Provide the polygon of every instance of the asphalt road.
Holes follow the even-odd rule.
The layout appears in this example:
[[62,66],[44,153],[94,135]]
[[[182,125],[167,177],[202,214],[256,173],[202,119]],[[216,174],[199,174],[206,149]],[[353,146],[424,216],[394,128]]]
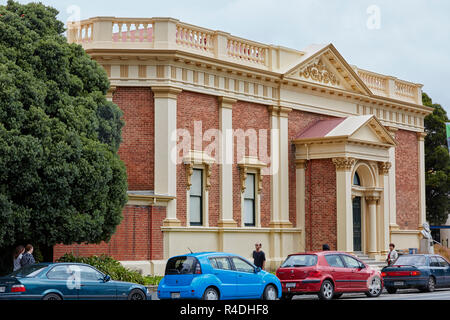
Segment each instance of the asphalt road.
[[[409,289],[405,289],[403,290],[398,290],[396,294],[389,294],[384,290],[380,296],[376,298],[369,298],[364,294],[345,294],[337,300],[450,300],[450,289],[437,289],[431,293],[422,293],[417,290]],[[295,296],[292,300],[318,300],[317,295],[303,295],[301,296]]]
[[[450,289],[437,289],[431,293],[422,293],[417,290],[409,289],[405,289],[403,290],[398,290],[396,294],[389,294],[384,290],[380,296],[376,298],[369,298],[364,294],[345,294],[337,300],[450,300]],[[318,300],[317,295],[301,295],[299,296],[295,296],[292,300]],[[152,300],[158,300],[156,292],[152,292]]]

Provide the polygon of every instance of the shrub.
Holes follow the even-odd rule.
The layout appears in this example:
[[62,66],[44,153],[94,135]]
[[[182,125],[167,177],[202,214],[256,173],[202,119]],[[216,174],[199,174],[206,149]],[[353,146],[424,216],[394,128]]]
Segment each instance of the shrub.
[[90,265],[96,268],[103,273],[108,275],[114,280],[136,283],[144,285],[147,285],[148,280],[142,276],[139,272],[128,269],[121,265],[120,262],[106,255],[85,257],[77,257],[72,254],[65,254],[56,261],[59,262],[69,262],[82,263]]

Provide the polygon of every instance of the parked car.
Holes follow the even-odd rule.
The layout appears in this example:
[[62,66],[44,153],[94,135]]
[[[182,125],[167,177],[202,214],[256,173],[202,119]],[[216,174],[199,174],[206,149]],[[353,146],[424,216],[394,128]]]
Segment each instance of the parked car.
[[396,293],[397,289],[412,288],[416,288],[424,292],[432,292],[438,287],[450,287],[450,265],[448,261],[440,255],[418,254],[412,255],[404,255],[400,256],[393,265],[382,269],[382,275],[387,291],[392,294]]
[[357,292],[362,292],[371,297],[376,297],[381,294],[383,287],[383,283],[381,275],[379,271],[373,269],[354,256],[343,252],[327,251],[321,252],[299,253],[288,256],[276,273],[282,284],[282,299],[291,299],[294,295],[305,294],[317,294],[321,300],[328,300],[341,297],[344,293]]
[[169,259],[166,266],[164,278],[160,281],[157,292],[159,299],[192,299],[215,300],[240,299],[259,299],[274,300],[280,298],[281,294],[281,284],[278,278],[274,275],[260,269],[239,255],[219,252],[204,252],[177,256],[173,257]]
[[150,293],[145,286],[132,283],[111,280],[110,276],[106,275],[89,265],[77,263],[42,263],[27,266],[5,277],[0,277],[0,300],[80,300],[147,300],[151,299]]

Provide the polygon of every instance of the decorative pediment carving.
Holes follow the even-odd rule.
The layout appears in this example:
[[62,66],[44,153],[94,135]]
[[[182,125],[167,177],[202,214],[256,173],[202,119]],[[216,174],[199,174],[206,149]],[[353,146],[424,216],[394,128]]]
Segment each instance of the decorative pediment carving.
[[303,78],[312,80],[318,82],[335,86],[339,86],[340,82],[336,75],[323,63],[321,59],[316,59],[298,71],[298,75]]

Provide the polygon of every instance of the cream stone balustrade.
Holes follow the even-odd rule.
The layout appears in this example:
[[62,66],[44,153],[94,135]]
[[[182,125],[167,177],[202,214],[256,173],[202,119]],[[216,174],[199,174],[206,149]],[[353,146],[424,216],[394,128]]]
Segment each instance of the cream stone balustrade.
[[179,23],[176,27],[176,43],[181,46],[205,52],[214,53],[214,33],[207,30],[190,25],[186,24]]
[[254,63],[262,65],[266,65],[266,53],[269,47],[267,46],[260,45],[256,43],[234,37],[228,38],[227,48],[227,52],[228,56],[240,61]]
[[395,83],[395,94],[398,95],[412,98],[414,99],[416,95],[416,88],[415,86],[403,81],[396,80]]
[[374,73],[364,71],[359,69],[358,74],[364,82],[369,88],[377,91],[386,92],[387,90],[387,79],[384,77]]

